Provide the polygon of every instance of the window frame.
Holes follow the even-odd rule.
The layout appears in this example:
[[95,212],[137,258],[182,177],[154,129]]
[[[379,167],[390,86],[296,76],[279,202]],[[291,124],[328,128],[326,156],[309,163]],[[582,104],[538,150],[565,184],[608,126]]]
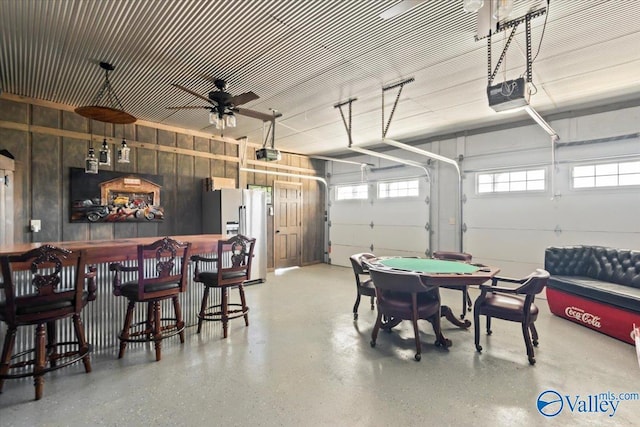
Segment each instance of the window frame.
[[[475,173],[475,194],[481,197],[506,195],[543,194],[549,192],[548,177],[548,167],[542,166],[531,168],[518,168],[480,171]],[[496,184],[507,184],[510,186],[514,182],[524,183],[525,189],[509,189],[502,191],[496,191]],[[543,176],[542,179],[531,179],[526,175],[531,172],[542,172]],[[528,189],[528,183],[539,182],[540,180],[543,184],[543,188]],[[493,187],[491,191],[480,191],[481,184],[489,184]],[[503,175],[508,174],[510,179],[502,182],[496,180],[497,175]],[[510,175],[525,174],[524,180],[513,180]],[[484,183],[480,182],[482,176],[491,176],[491,181]]]
[[[340,202],[361,201],[370,199],[369,188],[369,183],[353,183],[349,184],[336,184],[334,187],[334,202]],[[339,198],[339,188],[346,188],[350,187],[354,189],[353,194],[356,194],[356,187],[362,187],[363,185],[366,190],[366,197],[361,197]]]
[[[411,199],[415,199],[420,197],[421,191],[420,183],[420,179],[416,178],[412,178],[410,179],[394,179],[388,180],[378,181],[376,187],[376,198],[379,200],[392,200]],[[417,194],[398,195],[388,195],[384,197],[381,197],[381,185],[397,184],[402,183],[414,183],[415,182],[416,186]],[[408,188],[407,186],[406,191],[413,190],[413,188]],[[392,189],[387,189],[388,194]]]
[[[580,163],[572,165],[570,169],[570,189],[576,191],[592,191],[617,189],[615,190],[635,189],[640,188],[640,181],[637,183],[626,185],[620,185],[620,165],[630,163],[640,163],[640,159],[636,159],[632,160],[615,162],[598,162]],[[584,168],[587,167],[593,167],[593,175],[586,175],[576,177],[578,178],[593,178],[593,185],[583,186],[576,186],[575,183],[576,179],[575,172],[575,168]],[[613,185],[597,185],[597,180],[598,176],[603,177],[611,177],[615,176],[617,184]],[[598,174],[598,166],[605,168],[613,166],[614,164],[616,168],[616,174]],[[633,175],[640,173],[640,169],[638,172],[629,173],[629,174],[624,173],[621,175]]]

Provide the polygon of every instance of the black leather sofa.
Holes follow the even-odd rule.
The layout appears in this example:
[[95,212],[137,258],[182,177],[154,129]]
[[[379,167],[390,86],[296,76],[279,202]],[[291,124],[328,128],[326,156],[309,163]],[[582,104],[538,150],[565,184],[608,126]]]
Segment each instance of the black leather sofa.
[[545,252],[545,269],[551,274],[547,287],[547,296],[550,309],[552,313],[627,342],[634,343],[631,334],[634,323],[640,327],[640,251],[583,245],[583,246],[549,247]]

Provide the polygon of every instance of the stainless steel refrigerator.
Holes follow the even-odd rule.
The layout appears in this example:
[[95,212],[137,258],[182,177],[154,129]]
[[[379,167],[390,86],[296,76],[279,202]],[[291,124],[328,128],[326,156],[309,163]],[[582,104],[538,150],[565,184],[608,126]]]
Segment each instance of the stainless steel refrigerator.
[[203,234],[214,234],[233,235],[240,234],[256,239],[251,269],[250,283],[258,283],[266,281],[267,265],[267,209],[265,192],[258,190],[234,189],[221,189],[203,192]]

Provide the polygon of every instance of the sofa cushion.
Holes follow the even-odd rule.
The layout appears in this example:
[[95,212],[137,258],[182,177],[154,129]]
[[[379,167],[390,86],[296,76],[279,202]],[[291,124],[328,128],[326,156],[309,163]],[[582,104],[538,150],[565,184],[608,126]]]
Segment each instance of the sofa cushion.
[[592,248],[589,246],[566,246],[562,247],[550,247],[545,250],[545,270],[552,275],[575,276],[586,276],[591,258]]
[[610,304],[622,308],[634,311],[640,312],[640,289],[637,288],[599,280],[584,276],[571,276],[551,275],[548,282],[548,287],[584,297],[592,300]]
[[603,281],[615,283],[640,289],[640,251],[607,248],[605,247],[593,247],[591,253],[589,264],[586,276]]

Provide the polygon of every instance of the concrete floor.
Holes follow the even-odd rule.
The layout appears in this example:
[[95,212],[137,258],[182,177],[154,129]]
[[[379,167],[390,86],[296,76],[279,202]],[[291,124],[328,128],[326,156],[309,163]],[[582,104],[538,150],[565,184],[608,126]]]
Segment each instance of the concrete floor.
[[[141,345],[129,347],[124,359],[118,360],[115,352],[93,355],[93,373],[85,374],[81,364],[46,375],[44,397],[36,403],[31,380],[7,381],[0,399],[0,426],[44,426],[131,425],[190,426],[200,424],[234,426],[370,426],[486,425],[499,426],[595,425],[638,425],[639,401],[620,401],[615,413],[583,412],[589,408],[578,403],[572,412],[566,400],[560,415],[549,419],[536,410],[537,397],[545,390],[555,390],[571,403],[602,393],[640,392],[639,369],[634,347],[549,314],[545,300],[537,300],[542,311],[536,324],[540,335],[535,367],[528,364],[519,324],[495,320],[491,337],[481,334],[482,354],[475,353],[472,330],[459,330],[443,319],[444,334],[454,342],[449,350],[435,347],[431,325],[421,321],[423,347],[422,362],[415,362],[413,336],[410,322],[404,322],[391,334],[381,332],[375,349],[369,345],[375,314],[363,298],[358,322],[353,321],[351,311],[356,292],[351,269],[322,264],[270,274],[265,284],[247,287],[251,325],[246,329],[241,318],[230,322],[229,338],[222,341],[219,323],[207,323],[201,336],[189,327],[185,344],[181,346],[177,337],[164,341],[162,362],[155,362],[152,349]],[[460,292],[442,290],[443,302],[460,311]]]

